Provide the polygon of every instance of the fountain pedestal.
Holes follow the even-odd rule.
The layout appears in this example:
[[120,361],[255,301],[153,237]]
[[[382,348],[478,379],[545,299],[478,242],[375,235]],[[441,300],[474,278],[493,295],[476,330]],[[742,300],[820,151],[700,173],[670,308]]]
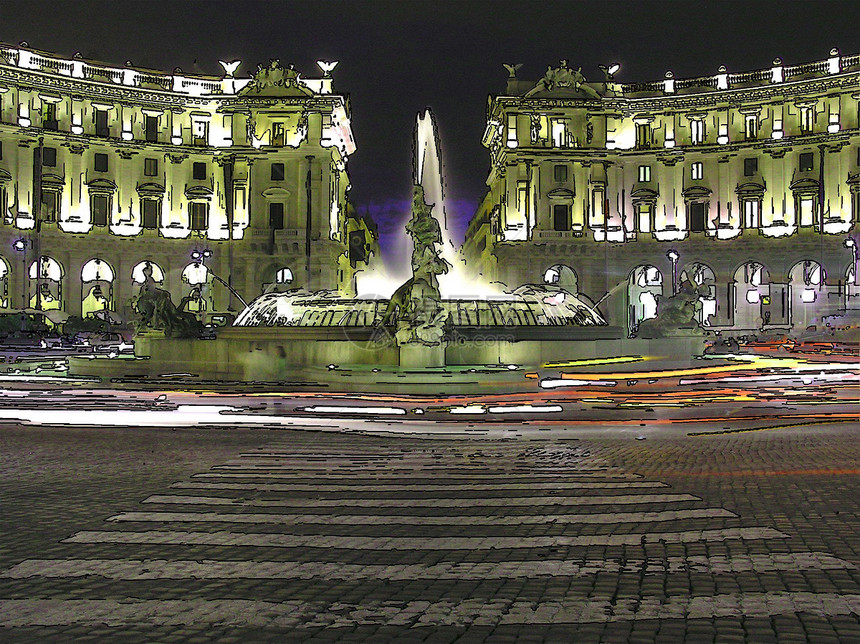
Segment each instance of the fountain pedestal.
[[402,368],[415,368],[419,369],[445,367],[445,344],[431,345],[430,346],[419,343],[404,343],[399,346],[399,363]]

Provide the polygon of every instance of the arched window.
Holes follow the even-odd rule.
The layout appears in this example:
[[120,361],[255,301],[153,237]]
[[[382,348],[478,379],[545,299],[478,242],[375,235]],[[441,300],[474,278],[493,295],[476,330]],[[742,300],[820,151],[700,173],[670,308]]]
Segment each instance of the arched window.
[[278,269],[275,276],[275,280],[277,284],[290,284],[293,280],[293,274],[290,268],[284,268]]
[[143,284],[146,280],[146,276],[145,272],[148,264],[152,272],[152,279],[157,283],[162,284],[164,281],[164,275],[163,271],[156,263],[146,260],[135,265],[132,270],[132,279],[135,284]]
[[98,281],[113,282],[114,278],[114,271],[108,263],[98,258],[94,258],[86,263],[82,269],[81,278],[84,283],[94,281]]

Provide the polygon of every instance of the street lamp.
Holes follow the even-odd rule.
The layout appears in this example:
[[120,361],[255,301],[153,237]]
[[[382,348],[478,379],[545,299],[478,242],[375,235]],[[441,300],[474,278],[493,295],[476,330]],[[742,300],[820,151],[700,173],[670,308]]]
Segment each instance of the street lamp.
[[22,261],[22,310],[27,308],[27,282],[26,259],[26,249],[29,242],[25,239],[21,238],[13,242],[12,246],[15,251],[21,253]]
[[852,266],[853,270],[853,282],[856,287],[860,283],[860,279],[858,275],[858,248],[854,238],[849,237],[844,240],[844,246],[851,249],[853,260]]
[[666,254],[667,258],[671,261],[672,265],[672,297],[677,293],[677,263],[680,256],[678,252],[671,248]]

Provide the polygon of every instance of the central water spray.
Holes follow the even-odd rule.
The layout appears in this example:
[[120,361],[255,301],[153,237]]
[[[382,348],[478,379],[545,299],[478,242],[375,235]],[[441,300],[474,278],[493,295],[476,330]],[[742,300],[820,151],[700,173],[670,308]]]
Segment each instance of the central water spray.
[[441,151],[441,141],[435,119],[429,108],[418,114],[416,123],[414,149],[414,183],[423,187],[426,202],[433,207],[433,214],[440,224],[442,236],[442,257],[452,266],[447,274],[439,276],[439,289],[444,298],[462,297],[501,296],[502,291],[476,279],[474,275],[467,271],[463,259],[456,250],[449,231],[445,201]]

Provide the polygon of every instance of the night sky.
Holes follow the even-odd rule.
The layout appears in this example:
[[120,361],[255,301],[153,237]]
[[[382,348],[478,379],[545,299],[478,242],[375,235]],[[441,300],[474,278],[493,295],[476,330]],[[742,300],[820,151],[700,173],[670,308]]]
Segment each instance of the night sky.
[[430,106],[434,110],[441,133],[448,214],[455,240],[459,240],[483,193],[489,158],[480,142],[485,126],[486,96],[503,91],[507,74],[501,63],[524,63],[518,77],[537,80],[548,66],[566,58],[590,80],[602,79],[597,64],[620,62],[619,82],[660,80],[669,68],[678,78],[713,74],[722,63],[732,72],[768,67],[777,55],[788,65],[824,59],[834,45],[845,55],[860,52],[857,2],[822,1],[607,2],[421,2],[405,0],[394,2],[229,2],[173,0],[169,2],[45,2],[2,2],[0,41],[15,44],[25,39],[32,47],[70,56],[79,50],[85,57],[120,65],[129,59],[137,66],[221,75],[217,60],[243,60],[236,76],[245,76],[273,57],[292,64],[307,76],[319,76],[316,59],[340,60],[333,74],[335,91],[350,94],[357,151],[350,159],[351,197],[361,213],[368,209],[379,226],[383,243],[408,215],[411,177],[411,141],[416,112]]

